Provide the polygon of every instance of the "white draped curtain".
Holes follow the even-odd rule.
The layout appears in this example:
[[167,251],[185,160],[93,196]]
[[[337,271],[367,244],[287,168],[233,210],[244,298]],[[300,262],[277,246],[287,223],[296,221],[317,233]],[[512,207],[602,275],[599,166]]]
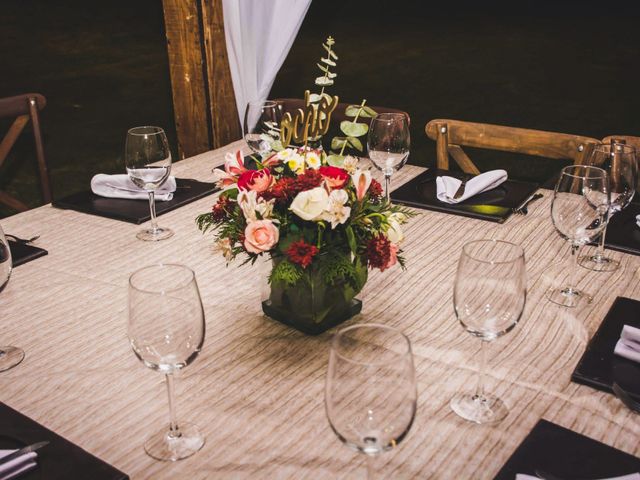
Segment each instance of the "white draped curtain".
[[312,0],[223,0],[223,9],[226,44],[235,96],[240,122],[242,121],[247,103],[254,100],[265,100],[269,94],[277,73],[285,60]]

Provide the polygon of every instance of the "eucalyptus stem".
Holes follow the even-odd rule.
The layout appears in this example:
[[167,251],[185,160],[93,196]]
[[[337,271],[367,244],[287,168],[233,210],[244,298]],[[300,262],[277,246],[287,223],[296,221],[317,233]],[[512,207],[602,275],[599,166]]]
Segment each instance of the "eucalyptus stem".
[[[359,109],[358,110],[354,119],[351,123],[354,124],[356,123],[366,103],[366,99],[363,99]],[[348,142],[345,140],[339,154],[341,157],[343,154],[345,149]]]

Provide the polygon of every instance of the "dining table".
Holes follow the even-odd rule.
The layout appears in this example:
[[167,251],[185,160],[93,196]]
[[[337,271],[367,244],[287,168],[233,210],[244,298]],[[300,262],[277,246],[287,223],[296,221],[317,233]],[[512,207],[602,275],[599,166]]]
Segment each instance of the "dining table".
[[[365,456],[344,446],[331,429],[325,413],[324,392],[330,341],[339,326],[319,335],[309,336],[266,317],[261,311],[261,288],[266,280],[254,264],[227,261],[214,245],[214,234],[198,230],[196,216],[210,211],[218,194],[210,195],[162,215],[158,220],[176,233],[170,240],[146,243],[135,238],[139,225],[46,205],[2,219],[4,232],[25,238],[40,235],[35,243],[49,254],[16,268],[0,298],[0,345],[19,345],[27,354],[22,364],[0,374],[0,401],[136,479],[258,479],[365,479]],[[423,209],[403,226],[406,269],[397,265],[383,272],[372,270],[360,297],[363,311],[343,324],[379,323],[396,327],[409,337],[413,349],[418,395],[416,417],[408,435],[398,446],[373,460],[379,478],[492,479],[539,420],[546,420],[636,456],[640,455],[640,416],[624,406],[616,396],[571,381],[572,372],[617,296],[640,300],[640,256],[611,251],[620,264],[618,271],[603,273],[577,268],[576,284],[594,294],[592,303],[570,309],[550,303],[544,295],[550,286],[565,281],[570,271],[570,247],[554,228],[549,214],[553,191],[540,188],[544,198],[530,205],[528,215],[512,215],[503,224]],[[177,418],[197,424],[207,437],[204,447],[192,457],[173,463],[154,460],[143,449],[144,438],[168,422],[169,413],[164,376],[145,367],[134,355],[127,334],[129,276],[134,270],[155,263],[180,263],[194,269],[206,317],[206,338],[198,358],[175,377]],[[457,263],[464,243],[483,238],[504,240],[522,245],[526,256],[527,294],[525,310],[515,329],[489,344],[486,389],[503,399],[511,411],[500,424],[480,425],[463,420],[452,411],[448,402],[458,391],[475,389],[481,341],[466,332],[455,317],[452,298]],[[214,182],[213,168],[224,163],[225,154],[246,146],[241,141],[173,163],[172,176]],[[392,188],[398,187],[426,169],[409,163],[392,176]]]

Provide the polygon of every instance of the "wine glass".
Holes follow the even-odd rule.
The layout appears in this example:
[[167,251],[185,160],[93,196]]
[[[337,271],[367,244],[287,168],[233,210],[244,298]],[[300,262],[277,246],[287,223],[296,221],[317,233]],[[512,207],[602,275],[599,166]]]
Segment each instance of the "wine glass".
[[604,255],[605,238],[608,222],[613,215],[629,205],[636,191],[638,170],[635,148],[629,145],[614,142],[596,146],[588,159],[587,164],[601,167],[607,171],[609,179],[610,191],[610,205],[608,219],[604,226],[597,249],[595,254],[580,257],[579,264],[584,267],[596,271],[613,271],[620,267],[619,261]]
[[186,266],[175,264],[161,264],[149,266],[138,270],[129,277],[129,305],[128,336],[135,355],[150,369],[165,374],[169,400],[170,424],[159,429],[148,438],[144,445],[145,450],[150,456],[159,460],[174,461],[191,456],[204,445],[205,438],[196,425],[185,422],[177,422],[175,408],[173,374],[180,371],[194,361],[202,347],[205,335],[205,319],[199,291],[194,272]]
[[369,157],[375,167],[384,173],[385,179],[385,190],[387,202],[390,198],[389,186],[392,174],[403,166],[408,158],[410,147],[409,117],[403,113],[381,113],[372,118],[367,140],[367,144]]
[[[12,257],[9,245],[1,227],[0,228],[0,292],[2,292],[8,283],[12,272]],[[0,372],[8,370],[19,364],[24,358],[25,354],[23,350],[17,347],[11,346],[0,346]]]
[[526,275],[524,249],[519,245],[499,240],[475,240],[467,243],[463,246],[456,273],[453,298],[454,308],[458,320],[465,330],[481,340],[480,355],[480,366],[475,393],[459,393],[452,398],[450,405],[453,411],[462,418],[480,424],[498,422],[508,415],[508,408],[502,400],[496,396],[485,392],[484,377],[486,366],[486,344],[511,331],[521,318],[526,302]]
[[250,149],[262,159],[273,150],[278,148],[280,144],[280,125],[282,117],[282,108],[277,102],[269,100],[257,100],[249,102],[246,108],[243,125],[243,134],[246,142]]
[[367,469],[370,479],[373,473],[373,457],[396,446],[407,436],[415,416],[417,399],[416,381],[410,341],[403,333],[392,327],[376,324],[359,324],[340,330],[334,337],[331,344],[325,390],[325,407],[330,426],[341,441],[351,448],[367,455]]
[[138,232],[137,238],[146,241],[157,241],[167,239],[175,233],[170,229],[157,226],[154,193],[170,177],[172,158],[166,135],[162,128],[154,126],[142,126],[129,129],[127,133],[125,148],[125,162],[128,175],[132,182],[140,188],[148,192],[151,217],[151,227]]
[[[551,215],[554,226],[561,236],[571,244],[571,254],[577,264],[578,252],[579,247],[596,239],[602,232],[606,224],[610,201],[608,174],[602,169],[594,166],[573,165],[563,168],[555,189],[551,209]],[[578,265],[570,267],[571,274],[568,285],[558,288],[550,288],[546,297],[554,303],[568,307],[575,307],[585,302],[589,303],[593,300],[591,295],[576,288],[573,276]]]

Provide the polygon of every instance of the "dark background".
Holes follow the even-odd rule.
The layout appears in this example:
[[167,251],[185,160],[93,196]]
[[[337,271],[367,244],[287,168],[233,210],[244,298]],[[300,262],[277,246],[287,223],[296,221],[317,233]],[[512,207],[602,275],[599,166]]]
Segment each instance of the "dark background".
[[[433,165],[436,145],[423,134],[428,119],[449,118],[572,133],[600,138],[610,134],[640,134],[639,106],[640,5],[616,1],[454,2],[314,0],[287,60],[277,77],[270,97],[302,97],[305,88],[314,91],[313,79],[319,74],[315,64],[323,52],[320,42],[332,34],[339,57],[336,85],[329,90],[343,101],[393,107],[409,112],[412,122],[412,164]],[[3,0],[0,18],[0,97],[33,91],[44,94],[49,102],[42,115],[46,154],[51,168],[55,198],[86,188],[93,173],[123,172],[122,152],[126,130],[133,125],[156,124],[166,128],[172,145],[176,146],[161,0],[112,0],[108,2],[25,0]],[[0,187],[35,207],[40,201],[30,132],[25,132],[16,151],[0,169]],[[557,161],[522,159],[492,153],[470,152],[482,169],[505,166],[512,177],[543,180],[561,168]],[[13,213],[2,209],[0,215]]]

